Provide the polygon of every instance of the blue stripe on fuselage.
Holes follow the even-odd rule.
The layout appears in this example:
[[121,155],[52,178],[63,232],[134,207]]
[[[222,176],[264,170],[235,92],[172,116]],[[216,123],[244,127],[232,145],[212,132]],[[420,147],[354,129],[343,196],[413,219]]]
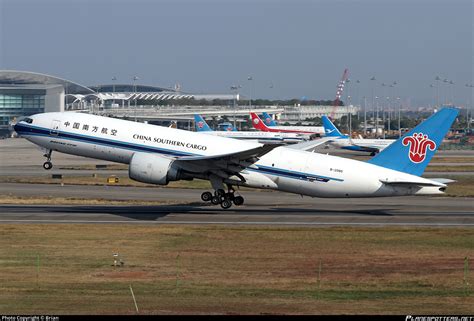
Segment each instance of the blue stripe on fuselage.
[[[161,148],[146,146],[139,144],[121,142],[114,140],[101,138],[80,134],[70,133],[62,131],[54,131],[58,134],[51,135],[52,130],[30,125],[16,124],[14,128],[18,134],[26,136],[39,136],[78,141],[97,144],[131,150],[137,151],[158,153],[175,156],[201,156],[203,155],[184,152],[175,151]],[[344,181],[341,179],[326,177],[302,172],[292,171],[271,167],[261,165],[257,165],[256,169],[248,168],[246,169],[277,176],[279,176],[308,181],[315,181],[326,182],[330,180],[339,181]]]
[[189,156],[200,155],[191,153],[171,150],[162,148],[146,146],[139,144],[122,142],[110,139],[95,137],[87,135],[64,132],[65,131],[55,131],[57,134],[52,135],[50,129],[45,129],[40,127],[29,125],[31,126],[27,126],[20,124],[15,125],[15,129],[20,135],[41,136],[53,138],[58,138],[92,143],[131,150],[135,150],[147,152],[157,152],[168,155],[181,156]]

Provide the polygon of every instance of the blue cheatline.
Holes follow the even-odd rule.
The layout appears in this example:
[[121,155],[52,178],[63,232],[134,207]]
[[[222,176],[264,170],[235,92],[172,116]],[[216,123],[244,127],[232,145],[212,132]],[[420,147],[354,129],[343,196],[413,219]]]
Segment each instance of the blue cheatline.
[[453,107],[446,107],[434,114],[386,148],[384,150],[368,161],[368,163],[414,175],[421,176],[447,133],[458,114],[458,109]]

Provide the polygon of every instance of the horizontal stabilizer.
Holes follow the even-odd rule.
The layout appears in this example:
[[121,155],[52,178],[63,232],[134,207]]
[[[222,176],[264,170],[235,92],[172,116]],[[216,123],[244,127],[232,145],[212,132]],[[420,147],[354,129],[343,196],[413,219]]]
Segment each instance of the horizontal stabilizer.
[[444,186],[446,185],[440,182],[428,180],[418,181],[412,181],[393,179],[382,179],[379,181],[387,185],[402,185],[407,186],[405,185],[422,186],[445,187]]
[[450,179],[444,178],[429,178],[430,180],[435,181],[439,183],[446,184],[454,183],[458,181]]

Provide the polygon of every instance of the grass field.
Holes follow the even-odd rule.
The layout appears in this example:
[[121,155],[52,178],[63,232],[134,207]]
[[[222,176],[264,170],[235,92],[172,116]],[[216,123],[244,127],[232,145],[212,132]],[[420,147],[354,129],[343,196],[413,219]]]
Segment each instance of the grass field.
[[[465,281],[472,283],[472,272],[465,280],[464,257],[474,258],[474,234],[471,229],[453,228],[448,229],[408,228],[261,228],[169,226],[103,225],[0,225],[0,314],[136,313],[129,286],[133,287],[140,314],[206,313],[231,314],[332,314],[336,313],[403,314],[474,314],[474,300],[472,285],[468,286]],[[126,264],[122,267],[114,267],[112,253],[119,252]]]

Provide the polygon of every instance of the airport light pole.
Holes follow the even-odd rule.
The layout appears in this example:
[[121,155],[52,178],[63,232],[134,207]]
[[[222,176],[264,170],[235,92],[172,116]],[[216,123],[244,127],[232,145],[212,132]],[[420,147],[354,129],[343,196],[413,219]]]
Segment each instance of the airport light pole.
[[380,97],[376,96],[375,97],[375,107],[376,111],[375,124],[375,137],[378,138],[378,123],[379,113],[378,98]]
[[347,101],[346,109],[347,111],[347,127],[349,131],[349,136],[351,132],[351,126],[350,121],[351,123],[350,114],[350,97],[351,99],[350,92],[349,83],[351,82],[349,78],[345,80],[346,85]]
[[350,95],[347,96],[348,102],[348,109],[349,107],[348,114],[348,123],[349,131],[349,135],[352,139],[352,115],[350,107],[351,97]]
[[115,105],[115,81],[118,79],[114,76],[113,75],[112,79],[111,79],[113,83],[112,82],[113,86],[113,94],[114,96],[113,101],[114,107]]
[[[383,96],[381,96],[381,103],[382,121],[382,136],[384,140],[385,138],[385,111],[386,107],[385,104],[386,104],[383,100]],[[382,83],[381,85],[384,89],[387,85],[385,83]],[[386,91],[385,89],[385,93],[389,92],[388,91],[388,87]],[[383,90],[382,89],[382,94],[384,94]]]
[[395,98],[397,99],[398,109],[398,125],[399,135],[399,139],[401,136],[401,108],[400,97]]
[[366,96],[363,97],[364,101],[364,138],[366,134],[367,136],[367,112],[366,114],[367,110],[367,101]]
[[250,76],[246,79],[249,81],[251,81],[251,84],[249,89],[250,93],[249,100],[249,109],[253,108],[252,107],[252,96],[253,82],[253,78],[254,77]]
[[[445,99],[445,103],[447,106],[449,97],[448,89],[449,91],[449,89],[445,87],[446,90],[444,91],[446,91],[445,96],[446,96]],[[449,81],[446,77],[444,80],[443,78],[443,83],[448,84],[449,84]]]
[[470,88],[469,99],[469,106],[466,106],[466,113],[467,131],[471,130],[470,129],[470,117],[472,117],[472,112],[473,96],[473,92],[474,85],[472,84],[467,84],[465,85],[469,90]]
[[[359,88],[360,81],[361,80],[356,80],[355,92],[354,101],[355,102],[360,106]],[[357,112],[357,120],[359,121],[360,117],[359,119],[359,109]]]
[[454,84],[453,80],[450,80],[449,83],[451,86],[451,105],[455,106],[454,105],[454,96],[455,98],[454,89]]
[[234,91],[233,104],[234,111],[233,124],[234,128],[236,128],[236,97],[238,94],[238,90],[242,87],[239,85],[234,85],[229,88]]
[[137,122],[137,96],[136,98],[137,89],[136,82],[139,78],[136,76],[133,77],[134,93],[135,97],[134,102],[134,114],[135,122]]
[[[435,86],[432,84],[429,85],[430,88],[433,89]],[[436,104],[436,102],[433,103]],[[435,106],[437,106],[435,105]],[[435,108],[437,108],[435,107]]]
[[393,100],[395,96],[395,87],[397,84],[396,80],[395,82],[394,80],[390,86],[389,84],[389,88],[391,88],[391,92],[389,92],[389,96],[390,98],[388,101],[389,106],[388,107],[388,131],[390,134],[391,128],[392,111],[393,105]]
[[[374,124],[376,128],[377,126],[376,124],[377,122],[377,121],[374,116],[375,116],[375,109],[376,111],[375,104],[375,85],[376,77],[374,76],[370,78],[370,81],[372,81],[372,113],[374,120]],[[377,136],[377,127],[376,130],[375,136],[376,134]]]
[[442,79],[438,76],[435,77],[436,85],[436,107],[439,108],[439,81]]

